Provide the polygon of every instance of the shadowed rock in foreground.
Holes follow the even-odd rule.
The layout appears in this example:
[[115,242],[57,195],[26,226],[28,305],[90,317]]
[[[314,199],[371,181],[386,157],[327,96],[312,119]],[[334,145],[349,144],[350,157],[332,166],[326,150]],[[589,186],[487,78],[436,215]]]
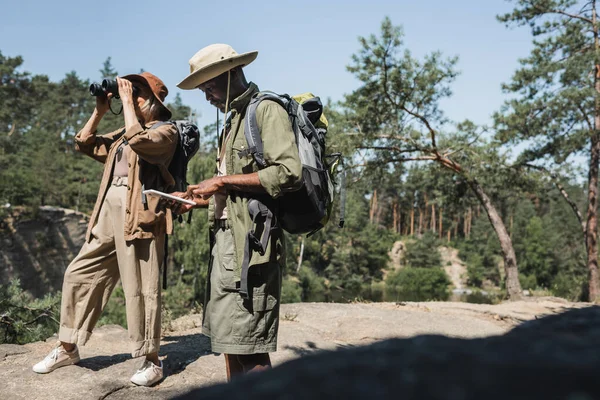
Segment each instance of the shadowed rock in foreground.
[[392,339],[365,346],[323,352],[287,362],[265,373],[244,377],[229,385],[220,385],[193,390],[179,399],[335,399],[420,399],[471,400],[556,399],[583,400],[600,399],[600,307],[588,307],[523,323],[504,335],[480,339],[457,339],[440,336],[419,336],[408,339]]
[[[366,384],[391,377],[393,384],[405,385],[394,399],[429,398],[424,390],[439,387],[443,395],[453,395],[454,382],[461,385],[470,377],[470,365],[476,361],[459,361],[469,350],[469,343],[491,343],[490,347],[516,326],[524,323],[523,329],[529,329],[527,324],[546,323],[546,320],[534,321],[544,315],[556,315],[574,308],[579,309],[589,305],[551,298],[537,298],[492,305],[445,302],[345,304],[321,303],[282,304],[278,352],[272,354],[273,364],[295,372],[297,367],[284,365],[287,361],[340,348],[352,351],[347,356],[345,352],[329,361],[309,361],[298,369],[300,388],[285,369],[279,385],[272,388],[299,397],[305,397],[308,389],[339,391],[332,398],[341,398],[349,391],[363,397],[351,384],[362,385],[369,387],[369,398],[387,389],[389,384]],[[34,374],[30,367],[49,353],[56,341],[56,337],[24,345],[0,345],[0,399],[33,400],[78,400],[82,399],[129,400],[158,400],[175,398],[198,388],[221,383],[226,380],[223,356],[211,353],[209,339],[201,334],[201,315],[189,315],[172,322],[171,329],[162,339],[160,352],[167,375],[163,381],[151,388],[134,386],[129,380],[143,360],[130,358],[127,331],[120,326],[103,326],[95,330],[87,345],[80,348],[82,360],[78,365],[61,368],[49,374]],[[559,318],[555,327],[541,329],[581,344],[591,357],[599,336],[588,330],[598,325],[589,315],[584,315],[579,319],[572,318],[566,325]],[[381,377],[372,368],[370,350],[358,350],[364,346],[391,338],[406,338],[375,346]],[[531,328],[533,338],[524,346],[526,351],[532,351],[529,344],[543,346],[550,342],[544,340],[539,328]],[[406,382],[410,383],[426,381],[413,398]],[[484,377],[474,378],[479,382],[485,382],[487,370],[475,371]],[[342,379],[346,366],[356,377]],[[538,367],[543,364],[524,356],[525,362]],[[505,345],[499,356],[512,351],[509,345]],[[314,370],[315,378],[310,377],[303,369]],[[492,338],[473,342],[463,339],[485,338]],[[572,358],[578,362],[582,360],[575,351]],[[393,346],[389,353],[379,346]],[[520,384],[536,387],[524,379]],[[473,349],[470,358],[480,357]],[[324,384],[319,381],[337,378]],[[446,355],[448,345],[453,353]],[[503,398],[509,400],[520,397],[511,396]],[[360,356],[353,355],[354,351],[362,352]],[[212,389],[205,396],[214,396]],[[278,366],[272,373],[280,374]],[[430,335],[445,335],[453,339]],[[230,389],[219,387],[217,392]],[[438,352],[434,346],[445,349]],[[244,397],[253,395],[245,392]]]

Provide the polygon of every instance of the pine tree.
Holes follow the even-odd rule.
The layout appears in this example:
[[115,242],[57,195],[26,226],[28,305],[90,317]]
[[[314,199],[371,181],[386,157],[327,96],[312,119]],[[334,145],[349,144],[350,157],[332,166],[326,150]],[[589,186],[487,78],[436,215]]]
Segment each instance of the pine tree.
[[100,74],[100,79],[108,78],[112,78],[114,79],[118,74],[118,73],[114,68],[112,64],[111,57],[107,57],[103,64],[103,67],[99,70]]
[[348,131],[355,133],[358,148],[366,151],[372,157],[366,162],[383,167],[396,163],[411,162],[434,162],[460,176],[473,192],[486,212],[494,228],[503,252],[506,274],[506,286],[509,297],[514,300],[520,297],[521,289],[519,284],[517,263],[510,237],[499,213],[477,177],[477,172],[486,171],[487,175],[505,175],[499,168],[502,156],[490,146],[474,146],[481,133],[473,123],[466,121],[456,126],[456,134],[444,135],[442,130],[449,124],[439,107],[439,100],[451,95],[450,84],[458,74],[455,70],[456,58],[444,59],[438,51],[426,56],[423,61],[415,59],[403,45],[401,28],[393,26],[388,17],[382,24],[380,37],[372,35],[368,38],[360,38],[361,49],[353,58],[353,63],[347,68],[361,81],[361,87],[346,97],[345,103],[348,113]]
[[585,154],[589,155],[588,174],[588,198],[585,233],[587,253],[589,300],[594,302],[599,296],[598,279],[597,209],[598,205],[598,171],[600,159],[600,24],[595,1],[555,0],[515,0],[515,10],[497,18],[506,25],[529,26],[534,37],[533,49],[529,57],[521,60],[521,67],[517,70],[509,84],[503,86],[508,93],[519,93],[519,98],[509,101],[496,117],[500,132],[498,136],[503,142],[513,144],[521,142],[533,143],[521,156],[521,162],[540,161],[558,169],[571,161],[573,156]]

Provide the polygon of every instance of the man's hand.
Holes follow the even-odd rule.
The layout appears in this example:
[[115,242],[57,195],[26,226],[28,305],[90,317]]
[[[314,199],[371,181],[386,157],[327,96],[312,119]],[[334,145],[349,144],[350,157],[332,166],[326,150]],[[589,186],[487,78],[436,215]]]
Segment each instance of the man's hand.
[[174,192],[170,193],[171,195],[190,200],[194,201],[197,204],[193,205],[178,202],[174,200],[165,199],[164,197],[161,201],[165,206],[169,208],[175,213],[180,215],[186,213],[191,210],[195,208],[200,208],[208,206],[208,201],[198,197],[194,198],[190,191],[186,192]]
[[195,196],[201,196],[201,198],[205,200],[209,198],[216,193],[226,194],[226,191],[224,182],[223,177],[214,177],[200,183],[196,185],[189,185],[188,190]]

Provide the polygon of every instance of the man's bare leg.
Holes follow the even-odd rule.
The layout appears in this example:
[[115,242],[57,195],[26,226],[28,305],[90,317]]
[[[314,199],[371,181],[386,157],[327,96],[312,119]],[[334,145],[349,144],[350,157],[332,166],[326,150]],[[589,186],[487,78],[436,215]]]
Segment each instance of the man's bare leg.
[[239,362],[243,365],[244,373],[260,372],[272,368],[270,357],[268,353],[257,353],[259,354],[245,355],[238,355]]
[[244,374],[244,369],[238,358],[238,355],[230,354],[224,354],[225,358],[227,377],[229,383],[234,377],[239,376]]

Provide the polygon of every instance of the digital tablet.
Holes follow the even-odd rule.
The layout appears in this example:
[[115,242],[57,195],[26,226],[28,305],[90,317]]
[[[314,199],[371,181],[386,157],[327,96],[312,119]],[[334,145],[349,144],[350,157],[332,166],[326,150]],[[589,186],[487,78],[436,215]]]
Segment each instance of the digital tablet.
[[196,203],[190,200],[185,199],[166,193],[157,190],[151,189],[147,189],[149,190],[145,190],[141,193],[148,195],[157,196],[168,199],[186,204],[192,205],[196,205]]

